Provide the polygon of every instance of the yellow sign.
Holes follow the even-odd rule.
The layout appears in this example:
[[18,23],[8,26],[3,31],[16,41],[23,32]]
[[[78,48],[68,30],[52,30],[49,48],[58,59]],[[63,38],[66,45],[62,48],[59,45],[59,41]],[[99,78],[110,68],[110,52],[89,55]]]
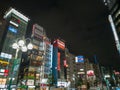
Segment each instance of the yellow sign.
[[1,60],[0,59],[0,63],[5,64],[9,64],[9,62]]

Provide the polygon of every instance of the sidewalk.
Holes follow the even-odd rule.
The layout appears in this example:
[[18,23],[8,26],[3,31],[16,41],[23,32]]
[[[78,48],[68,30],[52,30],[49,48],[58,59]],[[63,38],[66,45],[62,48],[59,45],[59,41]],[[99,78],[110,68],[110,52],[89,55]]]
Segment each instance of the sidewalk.
[[97,88],[95,87],[90,87],[90,90],[97,90]]
[[101,89],[98,87],[90,87],[90,89],[88,90],[107,90],[107,87],[103,87],[103,89]]

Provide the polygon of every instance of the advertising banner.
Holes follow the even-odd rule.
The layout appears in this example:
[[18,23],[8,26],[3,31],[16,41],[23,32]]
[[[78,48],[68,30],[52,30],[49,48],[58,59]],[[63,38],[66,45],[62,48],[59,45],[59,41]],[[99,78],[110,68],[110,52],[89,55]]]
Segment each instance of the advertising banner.
[[57,84],[58,87],[67,87],[67,82],[62,81],[58,81]]
[[66,66],[67,65],[67,61],[65,59],[64,61],[64,66]]
[[40,39],[43,39],[43,33],[44,35],[43,29],[44,28],[38,25],[39,24],[34,24],[33,27],[33,33],[32,31],[33,36],[34,36]]
[[57,47],[63,50],[65,49],[65,43],[62,41],[58,39],[53,42],[53,46]]
[[94,76],[94,71],[92,70],[88,70],[87,73],[88,76]]
[[84,56],[76,56],[75,58],[75,62],[78,63],[84,63]]
[[65,43],[58,39],[57,38],[57,42],[58,48],[59,48],[63,50],[65,49]]
[[27,85],[34,85],[34,80],[30,79],[27,80]]

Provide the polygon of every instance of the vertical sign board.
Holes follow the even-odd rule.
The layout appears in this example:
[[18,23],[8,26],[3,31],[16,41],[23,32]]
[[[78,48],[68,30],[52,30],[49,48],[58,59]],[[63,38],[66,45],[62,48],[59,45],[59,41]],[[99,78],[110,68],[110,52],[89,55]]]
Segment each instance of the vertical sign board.
[[65,68],[67,66],[67,62],[65,58],[64,63]]
[[52,64],[53,56],[52,58],[53,54],[53,45],[50,45],[50,50],[49,48],[50,52],[50,57],[51,63],[50,68],[52,68]]
[[58,52],[58,66],[57,68],[60,72],[60,52]]

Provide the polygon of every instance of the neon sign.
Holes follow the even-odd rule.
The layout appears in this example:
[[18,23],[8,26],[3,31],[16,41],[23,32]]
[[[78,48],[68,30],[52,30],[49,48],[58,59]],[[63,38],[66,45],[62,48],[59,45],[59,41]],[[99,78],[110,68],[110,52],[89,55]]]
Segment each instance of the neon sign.
[[17,29],[16,29],[11,26],[10,27],[9,25],[8,30],[14,33],[17,33]]

